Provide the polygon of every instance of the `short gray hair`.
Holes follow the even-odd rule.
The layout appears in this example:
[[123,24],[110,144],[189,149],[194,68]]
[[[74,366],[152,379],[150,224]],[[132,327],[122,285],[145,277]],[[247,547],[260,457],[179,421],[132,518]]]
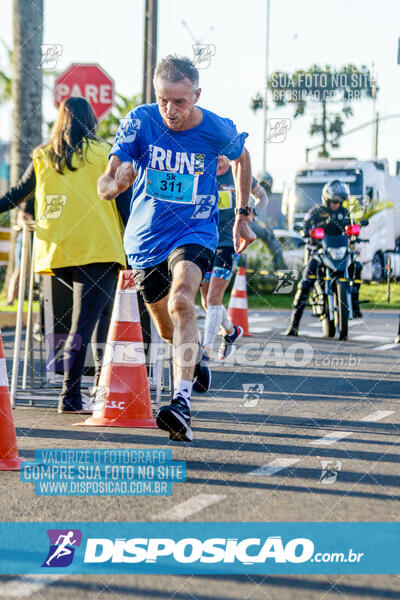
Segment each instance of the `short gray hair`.
[[181,81],[186,78],[190,81],[193,87],[197,89],[199,85],[199,73],[192,60],[186,57],[179,57],[176,55],[168,55],[161,60],[156,66],[153,83],[159,77],[174,83]]

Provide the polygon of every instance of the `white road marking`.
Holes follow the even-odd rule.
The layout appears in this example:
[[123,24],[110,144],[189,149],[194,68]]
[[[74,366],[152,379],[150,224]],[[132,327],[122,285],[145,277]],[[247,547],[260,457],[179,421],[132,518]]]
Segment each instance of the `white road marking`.
[[376,422],[394,413],[396,411],[377,411],[373,413],[372,413],[361,419],[362,421],[367,422]]
[[201,510],[219,502],[227,497],[225,494],[198,494],[193,496],[187,500],[155,515],[152,520],[175,521],[181,521],[185,518],[190,516],[195,513],[201,511]]
[[384,342],[388,342],[393,338],[385,337],[387,336],[371,335],[358,335],[351,338],[351,341],[359,341]]
[[383,351],[391,349],[396,347],[400,349],[400,345],[395,343],[388,343],[374,348],[372,349],[379,351]]
[[249,315],[249,323],[264,322],[273,320],[279,318],[275,316],[259,316],[261,317]]
[[331,445],[339,440],[349,436],[353,434],[353,432],[345,431],[334,431],[326,434],[322,437],[311,442],[312,445]]
[[[349,327],[356,326],[363,324],[365,322],[362,320],[358,320],[351,320],[347,323]],[[319,321],[316,322],[311,324],[307,324],[307,327],[321,327],[321,322]]]
[[[362,320],[356,320],[354,321],[350,321],[348,322],[348,326],[351,327],[357,326],[364,323],[363,322]],[[310,324],[307,324],[307,327],[310,327],[317,328],[322,326],[320,321]]]
[[364,320],[362,319],[358,319],[354,320],[350,320],[348,323],[348,325],[349,327],[356,326],[363,324],[364,324]]
[[301,330],[301,331],[299,334],[299,336],[306,336],[310,338],[321,339],[322,339],[322,332],[321,330],[321,335],[316,335],[316,332],[314,331]]
[[18,598],[29,597],[34,593],[39,592],[45,587],[66,576],[60,573],[59,575],[29,575],[21,577],[17,579],[13,579],[2,585],[0,589],[0,597],[11,598]]
[[298,462],[301,459],[285,458],[278,458],[248,473],[248,475],[257,476],[271,476],[288,467]]
[[250,322],[250,332],[253,333],[262,333],[267,332],[271,330],[271,328],[267,327],[257,326],[253,327]]

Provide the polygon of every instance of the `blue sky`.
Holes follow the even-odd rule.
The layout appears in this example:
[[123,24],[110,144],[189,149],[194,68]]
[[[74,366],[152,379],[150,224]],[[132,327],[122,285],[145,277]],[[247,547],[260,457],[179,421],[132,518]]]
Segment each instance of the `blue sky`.
[[[319,0],[271,0],[270,70],[292,71],[315,64],[331,64],[337,67],[350,62],[371,67],[374,62],[380,89],[377,105],[380,115],[399,114],[400,66],[396,63],[398,39],[400,35],[400,2],[395,0],[332,0],[323,3]],[[250,109],[250,98],[258,90],[263,90],[265,62],[266,0],[204,0],[198,3],[191,0],[159,0],[159,57],[171,52],[193,57],[192,40],[180,21],[185,20],[198,39],[213,26],[205,41],[216,45],[216,53],[209,67],[200,71],[202,94],[199,104],[219,114],[232,118],[240,130],[249,132],[248,147],[251,154],[254,174],[262,168],[262,146],[263,124],[261,111],[254,115]],[[45,0],[45,18],[44,43],[57,43],[64,47],[57,69],[64,70],[71,62],[97,62],[115,79],[117,91],[127,95],[140,92],[141,86],[144,0],[67,0]],[[305,146],[315,145],[317,138],[311,139],[308,130],[313,116],[319,114],[320,108],[316,105],[310,107],[305,117],[294,120],[284,143],[268,145],[268,168],[276,182],[275,189],[279,190],[305,162]],[[396,160],[400,160],[400,118],[381,123],[379,156],[388,159],[393,171]],[[344,139],[340,149],[335,151],[336,156],[355,156],[359,158],[370,158],[372,147],[372,129],[368,128]],[[12,46],[12,0],[1,0],[0,38]],[[351,128],[372,119],[372,102],[354,102],[354,117],[349,120],[347,127]],[[10,135],[11,106],[3,106],[0,110],[0,137],[4,139]],[[55,113],[51,91],[46,91],[44,104],[47,120],[53,119]],[[292,118],[292,109],[288,107],[280,109],[272,108],[269,117]],[[5,54],[0,50],[0,61],[4,64]]]

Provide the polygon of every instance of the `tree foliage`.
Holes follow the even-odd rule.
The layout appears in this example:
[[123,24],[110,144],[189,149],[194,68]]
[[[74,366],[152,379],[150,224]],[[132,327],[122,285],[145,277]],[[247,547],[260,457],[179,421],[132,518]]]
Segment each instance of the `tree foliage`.
[[131,99],[118,93],[114,94],[117,99],[115,106],[109,114],[101,121],[99,126],[98,135],[106,140],[113,141],[116,134],[122,118],[126,117],[127,113],[141,103],[141,99],[139,95],[134,95]]
[[5,102],[11,99],[11,76],[10,76],[12,60],[12,51],[6,44],[3,40],[0,40],[1,45],[3,46],[6,52],[7,58],[7,64],[4,70],[2,65],[0,71],[0,102]]

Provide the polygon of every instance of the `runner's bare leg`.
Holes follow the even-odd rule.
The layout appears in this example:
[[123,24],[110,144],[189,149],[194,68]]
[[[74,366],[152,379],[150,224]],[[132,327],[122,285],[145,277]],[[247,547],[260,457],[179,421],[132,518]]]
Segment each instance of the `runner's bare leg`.
[[173,324],[174,330],[173,342],[174,350],[174,369],[176,381],[183,380],[188,381],[192,381],[197,356],[198,342],[198,329],[195,314],[195,297],[200,285],[202,278],[202,274],[201,270],[197,265],[190,261],[180,261],[175,265],[172,276],[172,282],[168,302],[169,313]]
[[[170,293],[157,302],[146,305],[161,337],[168,342],[174,344],[174,375],[176,381],[183,380],[192,381],[193,373],[196,360],[198,341],[198,331],[194,307],[196,294],[201,282],[201,269],[191,261],[179,261],[174,269]],[[193,349],[191,362],[189,359],[190,351],[190,344]],[[181,356],[182,352],[186,349],[186,356]]]
[[169,294],[163,298],[155,303],[146,303],[146,306],[152,318],[158,332],[162,339],[163,339],[172,345],[173,337],[173,324],[170,315],[168,311],[168,304]]

